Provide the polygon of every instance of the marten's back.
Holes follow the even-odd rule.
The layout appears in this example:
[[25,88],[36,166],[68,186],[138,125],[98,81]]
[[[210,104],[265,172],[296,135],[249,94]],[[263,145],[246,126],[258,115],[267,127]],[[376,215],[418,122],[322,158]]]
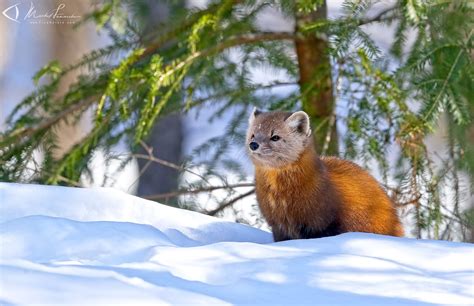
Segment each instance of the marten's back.
[[323,157],[321,158],[327,169],[328,173],[328,177],[340,198],[341,208],[339,212],[339,221],[341,226],[345,232],[367,232],[391,235],[396,236],[403,236],[403,230],[393,203],[381,186],[368,172],[352,162],[332,157]]

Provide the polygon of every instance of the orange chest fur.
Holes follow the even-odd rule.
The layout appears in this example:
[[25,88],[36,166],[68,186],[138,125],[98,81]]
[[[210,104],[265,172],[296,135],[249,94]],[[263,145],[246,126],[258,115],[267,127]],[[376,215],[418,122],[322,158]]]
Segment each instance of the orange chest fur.
[[263,214],[270,223],[292,223],[292,220],[301,220],[305,218],[304,214],[315,199],[314,194],[316,183],[316,174],[302,172],[301,168],[295,169],[271,170],[261,169],[257,169],[256,174],[257,199]]

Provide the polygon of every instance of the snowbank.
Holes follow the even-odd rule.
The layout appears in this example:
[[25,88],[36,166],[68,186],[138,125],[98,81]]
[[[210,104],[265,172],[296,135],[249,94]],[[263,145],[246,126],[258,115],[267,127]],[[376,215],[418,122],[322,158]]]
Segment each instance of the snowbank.
[[369,234],[353,233],[330,238],[272,243],[270,233],[243,225],[227,222],[193,212],[167,207],[110,189],[84,189],[0,183],[0,305],[56,304],[61,305],[224,305],[241,304],[264,305],[396,305],[474,304],[474,247],[470,244],[395,238]]

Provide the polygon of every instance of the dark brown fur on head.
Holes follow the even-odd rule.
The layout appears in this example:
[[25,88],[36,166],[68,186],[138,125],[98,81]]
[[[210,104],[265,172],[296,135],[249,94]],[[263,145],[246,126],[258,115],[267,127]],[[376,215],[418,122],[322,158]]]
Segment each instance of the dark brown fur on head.
[[249,119],[249,126],[247,134],[247,146],[251,159],[255,165],[273,168],[278,168],[286,166],[297,161],[308,145],[312,145],[311,142],[312,138],[308,115],[301,111],[293,113],[285,112],[264,112],[254,109]]

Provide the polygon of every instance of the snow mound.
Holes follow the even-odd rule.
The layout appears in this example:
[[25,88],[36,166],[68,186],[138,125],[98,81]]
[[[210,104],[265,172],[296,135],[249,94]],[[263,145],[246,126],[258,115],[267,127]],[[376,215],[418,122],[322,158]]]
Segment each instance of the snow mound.
[[240,224],[231,223],[193,212],[173,208],[151,202],[110,189],[85,189],[0,183],[0,305],[21,305],[44,304],[53,305],[233,305],[237,304],[270,305],[470,305],[474,304],[474,248],[471,244],[398,238],[359,233],[351,233],[329,238],[272,243],[270,233]]

